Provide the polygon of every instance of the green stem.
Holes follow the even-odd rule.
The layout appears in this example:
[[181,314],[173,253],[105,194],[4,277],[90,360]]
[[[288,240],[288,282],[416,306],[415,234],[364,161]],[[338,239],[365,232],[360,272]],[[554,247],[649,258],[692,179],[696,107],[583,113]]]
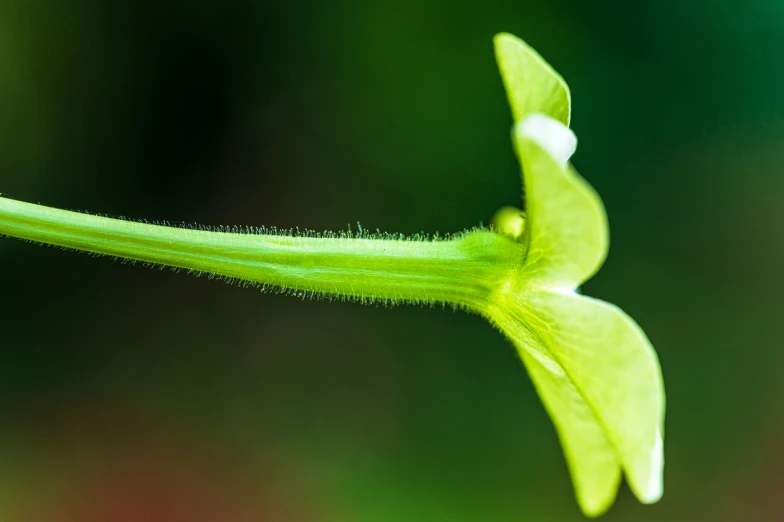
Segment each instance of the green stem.
[[473,231],[454,239],[426,241],[341,237],[308,237],[268,234],[218,232],[178,228],[127,221],[45,207],[0,197],[0,234],[58,246],[207,273],[310,294],[343,296],[364,300],[385,300],[448,303],[480,310],[510,271],[520,266],[523,246],[505,236],[486,230]]

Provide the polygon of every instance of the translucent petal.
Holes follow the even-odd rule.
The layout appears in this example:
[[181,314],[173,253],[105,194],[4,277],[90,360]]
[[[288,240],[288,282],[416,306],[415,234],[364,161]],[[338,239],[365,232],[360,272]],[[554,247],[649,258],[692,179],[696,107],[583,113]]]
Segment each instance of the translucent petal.
[[516,124],[514,135],[515,146],[522,165],[526,198],[526,213],[529,227],[526,272],[537,284],[553,288],[573,289],[589,278],[600,268],[606,257],[609,239],[605,210],[596,192],[564,160],[564,151],[573,150],[571,131],[559,122],[541,114],[535,114]]
[[571,101],[569,89],[563,79],[539,54],[520,39],[508,33],[496,34],[494,41],[497,60],[502,76],[515,121],[521,120],[531,113],[544,113],[566,125],[570,123]]

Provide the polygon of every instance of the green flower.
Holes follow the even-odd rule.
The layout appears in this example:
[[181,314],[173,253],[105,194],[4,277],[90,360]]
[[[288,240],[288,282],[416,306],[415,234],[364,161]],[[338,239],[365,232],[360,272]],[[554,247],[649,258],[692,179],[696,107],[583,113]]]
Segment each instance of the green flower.
[[[500,288],[497,303],[486,315],[513,341],[558,431],[571,472],[579,504],[588,516],[600,515],[613,503],[623,470],[637,499],[646,503],[656,502],[662,494],[663,446],[665,395],[659,363],[649,340],[635,322],[615,305],[577,294],[577,287],[596,273],[605,260],[608,247],[608,227],[605,211],[597,193],[566,163],[576,148],[576,138],[569,128],[570,93],[562,78],[533,50],[516,37],[502,33],[495,38],[496,53],[516,123],[513,130],[513,141],[522,166],[527,207],[524,231],[517,237],[525,246],[525,256],[519,273]],[[510,229],[511,216],[507,213],[499,227]]]
[[657,357],[643,331],[616,306],[577,294],[577,288],[601,267],[608,249],[608,228],[604,209],[596,192],[567,164],[576,147],[576,138],[569,129],[570,97],[566,84],[538,54],[510,34],[496,36],[496,52],[514,115],[513,142],[522,165],[526,199],[526,213],[504,208],[496,217],[494,230],[476,229],[445,240],[408,240],[396,235],[277,233],[264,229],[184,229],[76,213],[0,198],[0,234],[53,245],[221,277],[229,281],[284,290],[301,297],[337,297],[362,302],[451,304],[486,317],[513,342],[554,422],[563,445],[581,509],[591,517],[602,513],[613,503],[623,470],[636,496],[645,503],[658,501],[662,493],[664,390]]

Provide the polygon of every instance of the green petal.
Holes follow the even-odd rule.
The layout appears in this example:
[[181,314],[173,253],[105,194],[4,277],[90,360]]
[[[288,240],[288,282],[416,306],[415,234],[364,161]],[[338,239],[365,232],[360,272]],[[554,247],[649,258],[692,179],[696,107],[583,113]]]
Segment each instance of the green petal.
[[613,504],[621,477],[621,467],[617,453],[604,428],[598,421],[594,411],[585,400],[581,392],[538,335],[525,325],[528,321],[518,293],[515,299],[520,306],[507,306],[506,313],[495,317],[495,321],[504,333],[511,338],[557,430],[572,478],[578,503],[587,516],[599,516]]
[[544,349],[554,365],[529,365],[529,371],[558,429],[568,456],[581,504],[588,514],[596,514],[609,505],[612,484],[608,481],[610,465],[608,447],[612,448],[636,496],[644,503],[656,502],[662,495],[664,399],[664,388],[658,360],[646,336],[633,320],[618,308],[605,302],[574,294],[533,291],[522,294],[520,298],[527,306],[523,316],[539,346],[533,347],[522,341],[518,346],[524,350],[526,364],[530,363],[531,353],[540,353]]
[[604,262],[608,248],[608,229],[605,210],[597,194],[566,162],[577,142],[568,128],[544,115],[534,114],[515,125],[514,141],[524,174],[528,227],[528,251],[525,270],[530,278],[540,285],[555,288],[573,289],[592,276]]
[[588,516],[597,516],[603,514],[614,502],[621,476],[621,470],[615,450],[605,433],[603,428],[596,420],[593,412],[581,396],[577,389],[562,370],[554,370],[552,364],[542,364],[541,360],[531,356],[527,346],[517,342],[516,345],[531,378],[557,430],[573,482],[578,503],[583,512]]
[[524,276],[515,284],[502,289],[487,315],[514,343],[559,434],[575,488],[578,502],[586,515],[595,516],[604,512],[614,501],[622,468],[635,495],[644,503],[656,502],[662,494],[663,450],[665,395],[659,363],[647,337],[631,318],[611,304],[570,292],[558,292],[531,286]]
[[569,126],[571,105],[569,88],[563,79],[539,54],[520,39],[508,33],[500,33],[494,37],[495,52],[515,121],[521,120],[531,113],[544,113]]

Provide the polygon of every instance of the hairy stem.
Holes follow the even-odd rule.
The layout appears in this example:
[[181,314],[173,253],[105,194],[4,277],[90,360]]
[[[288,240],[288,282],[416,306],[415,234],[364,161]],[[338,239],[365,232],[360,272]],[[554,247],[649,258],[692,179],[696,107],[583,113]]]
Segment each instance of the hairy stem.
[[477,230],[450,240],[419,241],[345,237],[310,237],[268,234],[215,232],[154,225],[67,211],[0,198],[0,234],[73,249],[191,270],[310,294],[343,296],[363,300],[381,300],[449,303],[474,309],[481,308],[509,272],[521,264],[523,246],[505,236],[486,230]]

